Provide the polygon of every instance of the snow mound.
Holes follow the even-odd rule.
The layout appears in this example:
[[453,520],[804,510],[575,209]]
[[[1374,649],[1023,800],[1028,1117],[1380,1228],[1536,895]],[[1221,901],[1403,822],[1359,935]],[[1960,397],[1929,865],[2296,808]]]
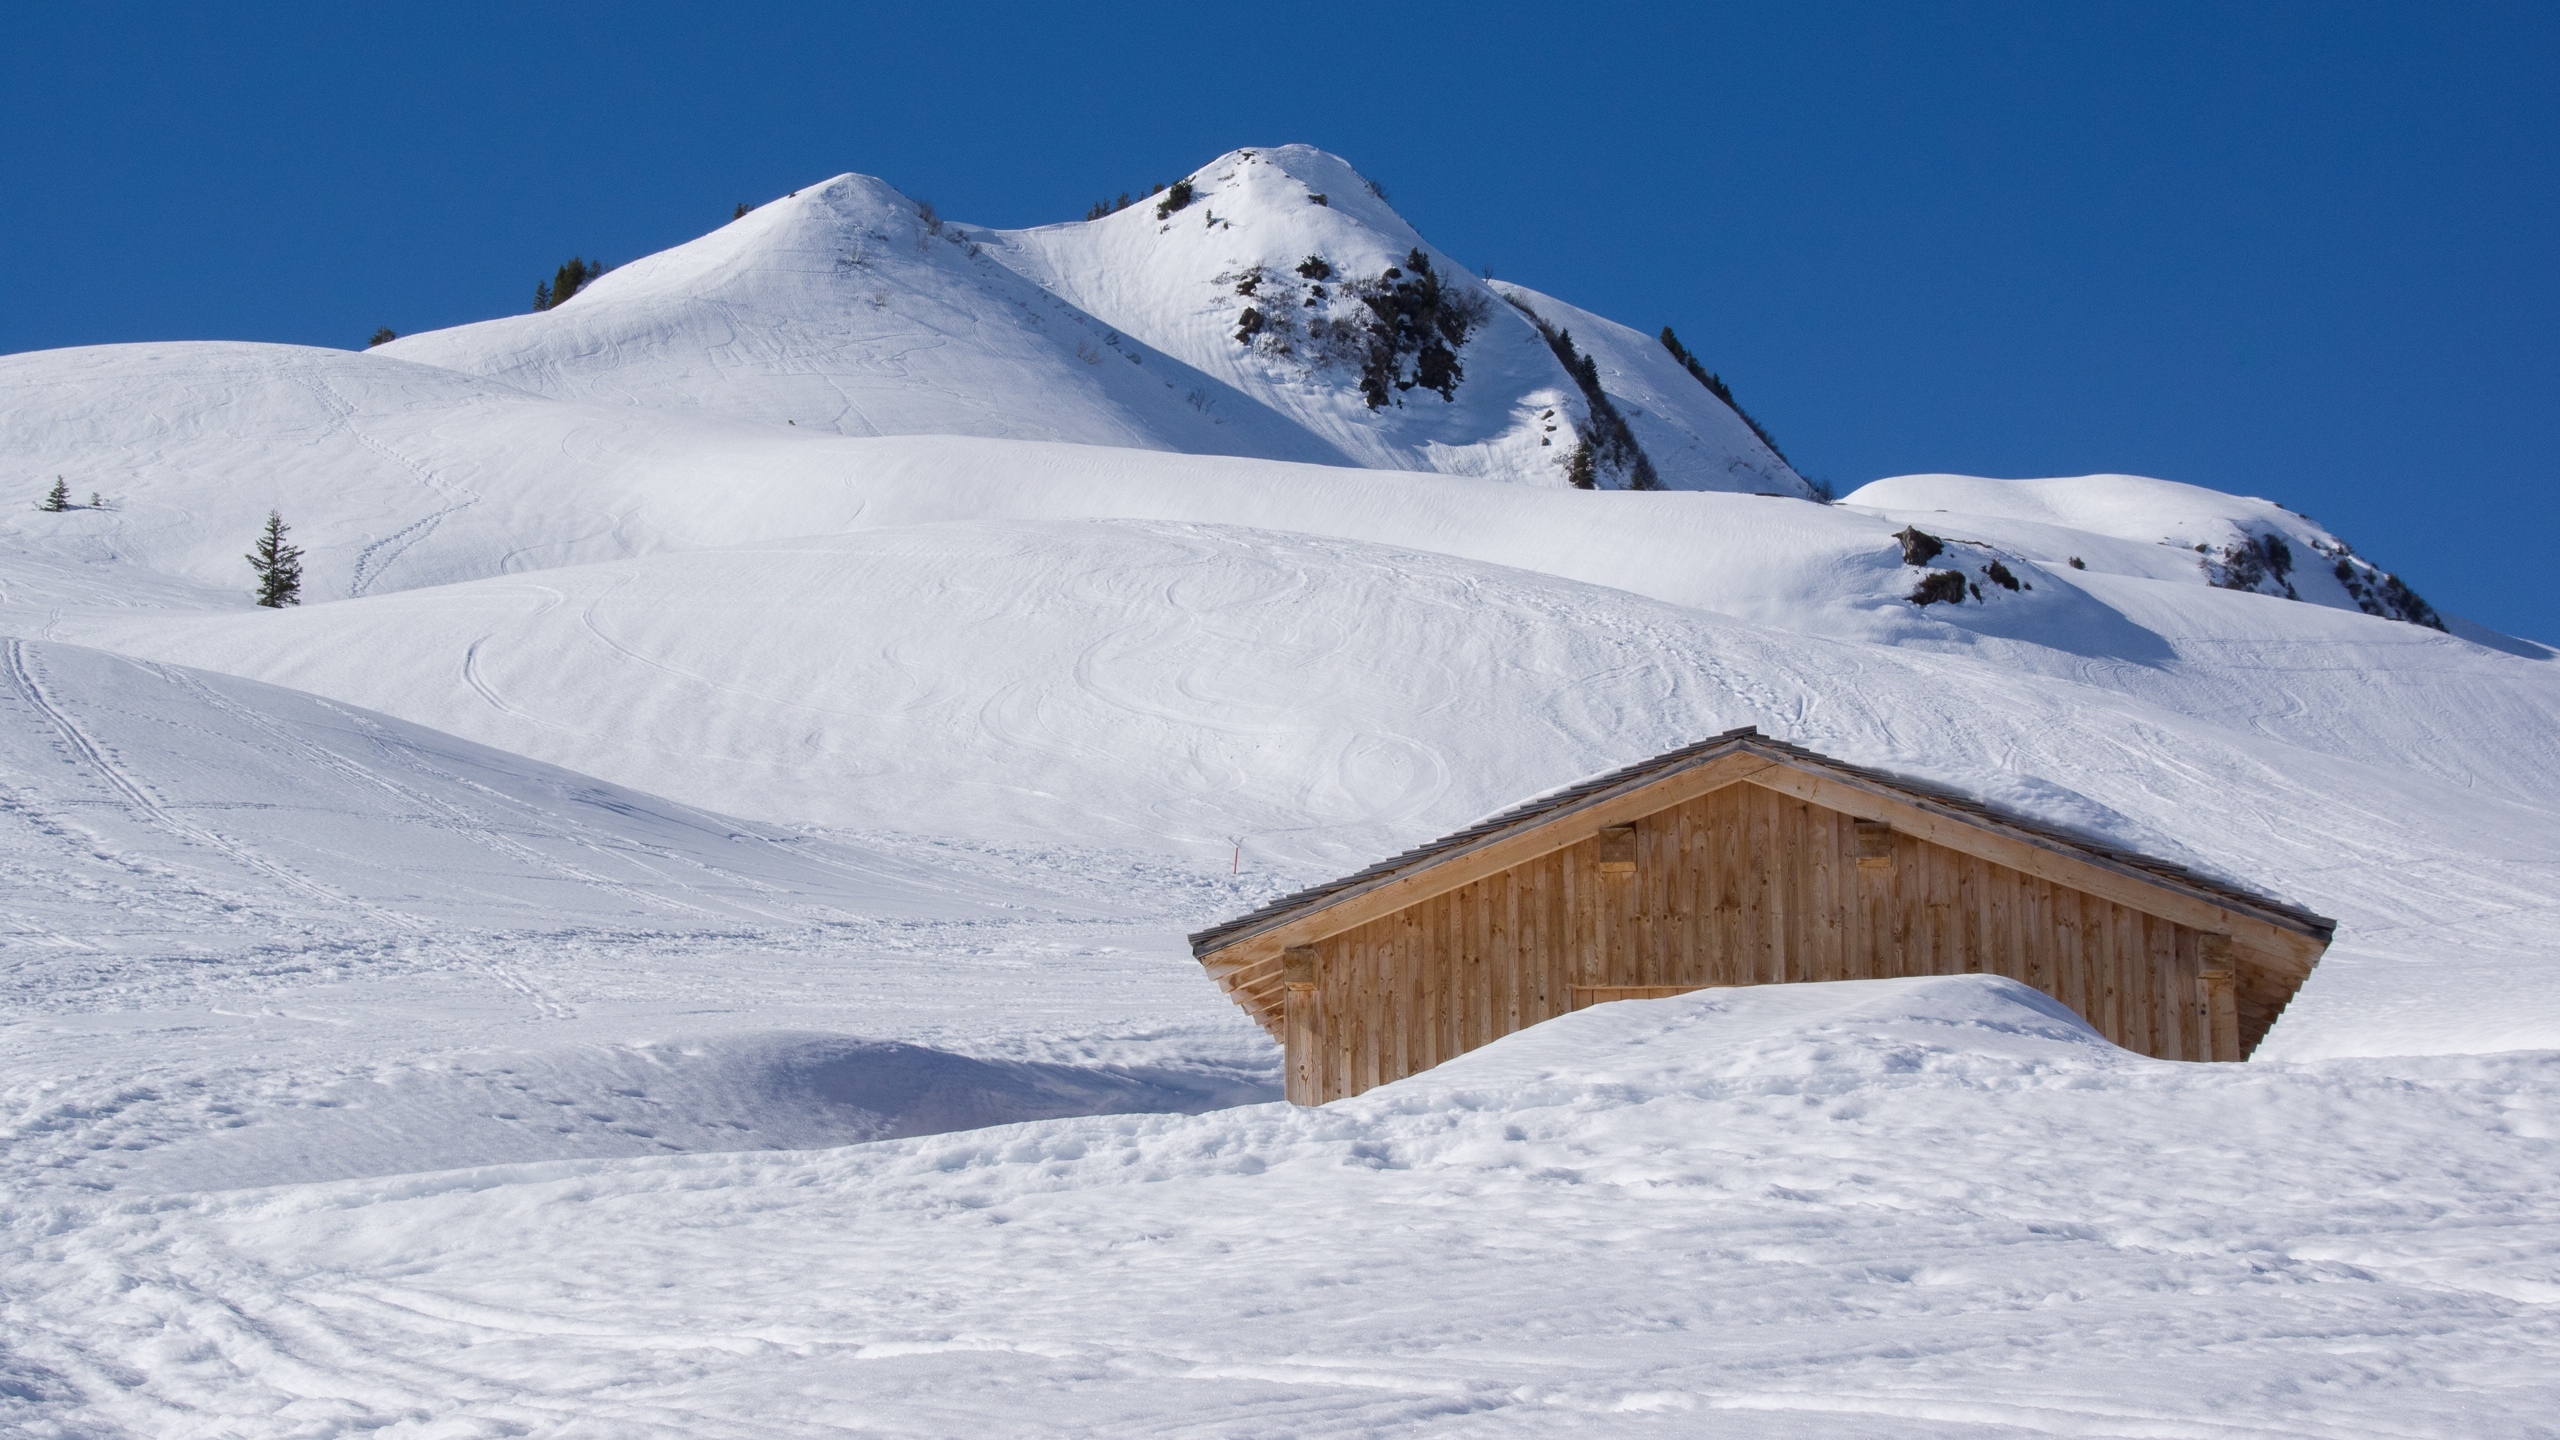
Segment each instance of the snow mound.
[[1980,535],[2053,567],[2073,564],[2106,574],[2198,582],[2444,629],[2446,620],[2403,582],[2355,552],[2347,542],[2308,518],[2271,502],[2148,477],[2109,475],[2010,481],[1951,475],[1913,475],[1875,481],[1839,501],[1897,519]]
[[1567,1105],[1567,1096],[1716,1095],[1745,1080],[1762,1090],[1786,1082],[1837,1092],[1859,1091],[1903,1077],[1946,1068],[2034,1075],[2065,1069],[2120,1071],[2152,1063],[2107,1041],[2059,1001],[2009,979],[1989,975],[1713,989],[1662,1001],[1620,1001],[1594,1006],[1521,1031],[1372,1093],[1388,1096],[1379,1109],[1446,1108],[1467,1095],[1500,1095],[1506,1104]]

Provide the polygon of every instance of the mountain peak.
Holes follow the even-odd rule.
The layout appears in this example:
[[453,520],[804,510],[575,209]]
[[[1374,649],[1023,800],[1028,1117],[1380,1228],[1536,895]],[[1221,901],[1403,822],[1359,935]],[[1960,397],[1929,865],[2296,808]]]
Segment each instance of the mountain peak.
[[1810,492],[1783,459],[1644,334],[1522,289],[1497,290],[1431,246],[1348,161],[1309,145],[1231,150],[1162,191],[1101,218],[1006,232],[959,223],[878,178],[845,172],[755,209],[705,236],[613,271],[553,310],[395,340],[382,353],[485,376],[558,397],[653,405],[850,435],[954,434],[1073,442],[1473,475],[1536,485]]

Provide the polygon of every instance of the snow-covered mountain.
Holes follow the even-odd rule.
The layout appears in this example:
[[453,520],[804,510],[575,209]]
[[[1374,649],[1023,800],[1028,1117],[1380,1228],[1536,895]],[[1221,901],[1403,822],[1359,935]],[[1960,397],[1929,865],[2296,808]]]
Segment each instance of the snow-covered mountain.
[[[847,174],[763,205],[709,236],[613,270],[552,310],[403,338],[379,353],[503,381],[543,395],[713,414],[856,436],[934,434],[1030,439],[1475,475],[1545,485],[1572,484],[1572,455],[1593,429],[1593,401],[1527,312],[1543,308],[1574,351],[1597,358],[1599,390],[1642,447],[1644,487],[1808,493],[1804,482],[1725,404],[1644,336],[1514,286],[1495,290],[1428,246],[1344,161],[1306,146],[1225,155],[1165,193],[1096,220],[1007,233],[950,221],[875,179]],[[1612,489],[1639,485],[1636,454],[1602,456],[1591,479]]]
[[[811,185],[541,312],[348,352],[234,343],[137,344],[0,357],[0,472],[72,505],[0,509],[0,1220],[0,1427],[39,1433],[833,1433],[848,1414],[920,1433],[1696,1433],[1699,1419],[1818,1413],[1791,1433],[2531,1434],[2558,1348],[2534,1315],[2560,1282],[2550,1051],[2560,1047],[2560,653],[2443,615],[2342,538],[2275,503],[2138,477],[1894,477],[1828,505],[1664,342],[1450,262],[1330,155],[1242,150],[1098,220],[1006,233],[949,222],[859,176]],[[2268,889],[2340,919],[2337,943],[2250,1066],[2182,1068],[2116,1053],[2038,996],[1986,977],[1760,990],[1587,1011],[1321,1113],[1272,1107],[1273,1051],[1191,963],[1180,932],[1594,772],[1742,723]],[[254,609],[241,552],[273,509],[309,551],[303,606]],[[2340,1363],[2339,1333],[2391,1363]]]

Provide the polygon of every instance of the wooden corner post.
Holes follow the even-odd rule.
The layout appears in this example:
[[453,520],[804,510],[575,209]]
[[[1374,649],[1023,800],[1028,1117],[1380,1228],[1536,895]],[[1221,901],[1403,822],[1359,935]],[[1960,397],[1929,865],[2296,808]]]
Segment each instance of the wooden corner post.
[[1294,1105],[1313,1106],[1323,1103],[1322,1084],[1324,1027],[1317,978],[1317,949],[1312,946],[1293,946],[1283,951],[1285,1098]]

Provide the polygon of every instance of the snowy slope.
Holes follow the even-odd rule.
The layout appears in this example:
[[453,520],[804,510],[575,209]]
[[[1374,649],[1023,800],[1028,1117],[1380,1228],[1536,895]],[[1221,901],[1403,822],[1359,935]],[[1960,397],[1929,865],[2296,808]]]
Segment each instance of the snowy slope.
[[[1703,570],[1693,548],[1715,533],[1755,534],[1773,526],[1883,555],[1889,525],[1768,500],[1748,514],[1668,505],[1679,497],[1615,497],[1596,506],[1559,494],[1440,477],[1074,446],[922,439],[853,442],[823,432],[542,397],[445,369],[371,355],[256,344],[108,346],[0,358],[0,468],[32,476],[63,474],[77,497],[101,491],[111,508],[52,515],[0,509],[0,550],[18,577],[0,603],[22,610],[143,603],[193,608],[239,605],[240,553],[270,507],[282,508],[309,556],[308,598],[339,597],[645,553],[926,520],[1000,515],[1224,520],[1425,545],[1772,616],[1840,607],[1896,616],[1902,579],[1887,562],[1794,566],[1792,550]],[[1629,506],[1654,523],[1629,526]]]
[[848,435],[959,434],[1323,461],[1341,456],[1222,384],[1102,324],[984,257],[966,229],[927,219],[915,202],[870,177],[843,175],[764,206],[703,238],[615,269],[555,309],[400,339],[379,354],[485,376],[546,395],[702,413]]
[[[1164,904],[1221,904],[1225,888],[1159,877],[1093,851],[1016,858],[1001,875],[934,848],[845,841],[710,814],[298,692],[73,647],[0,641],[0,997],[0,1135],[12,1190],[173,1189],[343,1177],[497,1161],[837,1143],[1052,1114],[1203,1107],[1266,1097],[1264,1048],[1221,999],[1167,983],[1179,959],[1138,960]],[[1038,875],[1119,873],[1119,901],[1061,893]]]
[[[1013,844],[1037,835],[1212,864],[1238,841],[1297,878],[1400,848],[1523,795],[1736,723],[1931,777],[2294,892],[2399,956],[2442,944],[2501,975],[2545,941],[2532,852],[2560,789],[2560,674],[2536,646],[2497,651],[2418,626],[2204,585],[2195,569],[2037,563],[2027,537],[1949,536],[1974,561],[2001,555],[2022,588],[1918,608],[1891,513],[1722,494],[1594,495],[1473,480],[1063,445],[927,437],[865,440],[553,399],[382,357],[214,345],[68,352],[0,361],[16,463],[106,476],[113,509],[0,515],[0,626],[283,682],[698,806],[767,820]],[[314,593],[360,600],[254,614],[224,580],[266,506],[285,505],[312,551]],[[2438,1049],[2544,1033],[2546,1006],[2493,1015],[2449,990],[2396,1040],[2362,1020],[2305,1046]],[[2063,551],[2178,553],[2079,530]],[[2405,885],[2337,867],[2342,827],[2355,854]]]
[[1520,1034],[1424,1075],[1318,1111],[1269,1104],[1185,1118],[1082,1119],[799,1154],[572,1163],[150,1201],[122,1197],[6,1204],[7,1414],[29,1433],[820,1435],[1492,1435],[2465,1437],[2545,1435],[2560,1346],[2560,1202],[2551,1186],[2560,1080],[2551,1055],[2290,1066],[2187,1066],[2130,1057],[2009,981],[1962,977],[1762,989],[1602,1006]]
[[[1221,525],[1408,551],[1536,573],[1801,634],[1987,660],[2004,669],[2094,686],[2343,757],[2545,796],[2560,759],[2549,725],[2555,674],[2532,645],[2506,657],[2422,628],[2210,587],[2179,550],[2076,531],[1966,549],[1978,561],[2001,555],[2026,589],[1980,585],[1983,599],[1917,608],[1905,599],[1921,571],[1903,563],[1898,514],[1720,494],[1588,495],[1480,481],[1059,445],[929,438],[860,440],[543,399],[427,366],[283,347],[150,345],[6,358],[0,378],[14,423],[0,431],[0,458],[21,472],[61,471],[114,499],[107,511],[0,512],[0,622],[16,633],[104,639],[121,625],[139,637],[190,610],[247,610],[239,554],[270,504],[283,507],[310,553],[312,598],[364,595],[570,564],[969,520],[1129,520]],[[1398,612],[1393,570],[1355,582],[1337,623],[1356,632]],[[1488,775],[1485,784],[1536,789],[1631,754],[1630,746]],[[722,606],[764,606],[782,631],[811,621],[803,600],[751,580]],[[552,592],[539,582],[509,581],[471,602],[540,606]],[[295,617],[258,616],[246,633],[325,634],[317,609]],[[242,659],[270,679],[325,661],[325,642],[306,655]],[[1036,563],[1044,576],[1077,571],[1076,542],[1070,529]],[[458,669],[434,684],[477,706]],[[175,629],[151,653],[190,659]],[[396,635],[342,652],[398,654]],[[1165,624],[1180,621],[1178,589],[1158,601]],[[946,663],[968,671],[963,637]]]
[[[294,685],[699,806],[772,820],[1014,842],[1038,833],[1207,861],[1240,840],[1301,878],[1433,835],[1526,793],[1738,723],[2023,803],[2294,892],[2409,944],[2460,930],[2482,964],[2505,965],[2533,944],[2543,909],[2498,898],[2533,886],[2495,856],[2438,900],[2306,876],[2327,864],[2197,817],[2275,815],[2306,836],[2333,831],[2341,798],[2378,793],[2368,771],[2435,788],[2369,837],[2381,866],[2437,865],[2444,832],[2540,834],[2461,818],[2474,805],[2549,808],[2560,793],[2560,675],[2536,646],[2507,655],[2420,627],[2215,587],[2159,543],[1963,533],[2033,588],[1916,608],[1891,513],[1722,494],[1595,496],[1471,480],[1056,445],[932,438],[858,440],[555,400],[384,357],[212,346],[117,348],[6,360],[16,463],[105,476],[114,509],[0,515],[1,625]],[[314,593],[366,597],[283,615],[250,612],[235,588],[242,539],[270,503],[286,507],[312,551]],[[2157,756],[2175,751],[2224,755],[2162,790]],[[2290,798],[2253,810],[2263,773],[2289,776]],[[2149,575],[2117,554],[2176,561]],[[2422,1048],[2460,1044],[2448,1019]],[[2093,568],[2035,562],[2056,548]]]
[[1818,634],[1898,644],[1963,644],[2004,636],[2065,653],[2149,662],[2165,643],[2060,579],[2086,580],[2002,550],[2033,590],[1986,590],[1983,602],[1917,609],[1904,600],[1916,573],[1901,563],[1894,521],[1842,508],[1713,495],[1587,497],[1459,479],[1072,446],[917,438],[866,442],[731,421],[555,400],[434,367],[297,347],[201,344],[106,347],[0,358],[0,463],[16,474],[64,474],[76,497],[102,490],[110,508],[53,514],[0,510],[0,544],[13,578],[0,603],[21,633],[39,633],[61,610],[245,608],[239,554],[270,506],[283,509],[309,557],[308,599],[343,597],[667,551],[965,518],[1141,518],[1226,523],[1422,549],[1567,577]]
[[[9,557],[8,606],[41,614],[62,606],[245,607],[241,554],[271,508],[283,511],[307,555],[305,599],[320,600],[632,553],[665,540],[635,509],[632,475],[689,446],[789,445],[760,426],[664,418],[648,411],[569,404],[452,371],[370,355],[275,345],[191,343],[114,346],[0,357],[0,461],[12,474],[63,475],[78,501],[98,492],[107,507],[52,514],[0,509],[0,551]],[[707,455],[688,475],[698,487],[711,479]],[[695,507],[716,508],[720,494],[696,490]]]
[[[820,920],[862,913],[937,915],[1004,905],[1014,895],[956,893],[944,878],[771,828],[707,814],[294,691],[66,646],[0,641],[0,700],[11,720],[0,732],[20,803],[10,811],[22,873],[12,925],[19,943],[77,957],[188,948],[193,937],[224,932],[219,916],[249,905],[267,922],[299,926],[313,954],[365,936],[396,949],[400,937],[450,925],[661,929]],[[24,1000],[62,991],[63,981],[23,971],[10,977]],[[134,928],[100,929],[98,905],[127,914]],[[77,923],[43,918],[60,901]]]
[[[2560,673],[2426,629],[2196,585],[2140,581],[2160,632],[2203,635],[2133,663],[1988,640],[1936,649],[1809,638],[1607,588],[1408,548],[1199,524],[1044,520],[916,525],[591,566],[236,619],[64,621],[66,631],[125,651],[204,664],[339,698],[674,798],[782,823],[1144,851],[1206,869],[1241,844],[1256,868],[1307,881],[1405,847],[1543,788],[1743,722],[1850,759],[1901,769],[2268,888],[2340,918],[2338,1016],[2276,1037],[2311,1054],[2560,1042],[2560,1000],[2533,980],[2535,957],[2560,937],[2549,856],[2560,854],[2560,753],[2543,718],[2560,708]],[[2371,1014],[2356,959],[2418,960],[2468,978]],[[1782,514],[1830,512],[1744,498],[1663,496]]]

